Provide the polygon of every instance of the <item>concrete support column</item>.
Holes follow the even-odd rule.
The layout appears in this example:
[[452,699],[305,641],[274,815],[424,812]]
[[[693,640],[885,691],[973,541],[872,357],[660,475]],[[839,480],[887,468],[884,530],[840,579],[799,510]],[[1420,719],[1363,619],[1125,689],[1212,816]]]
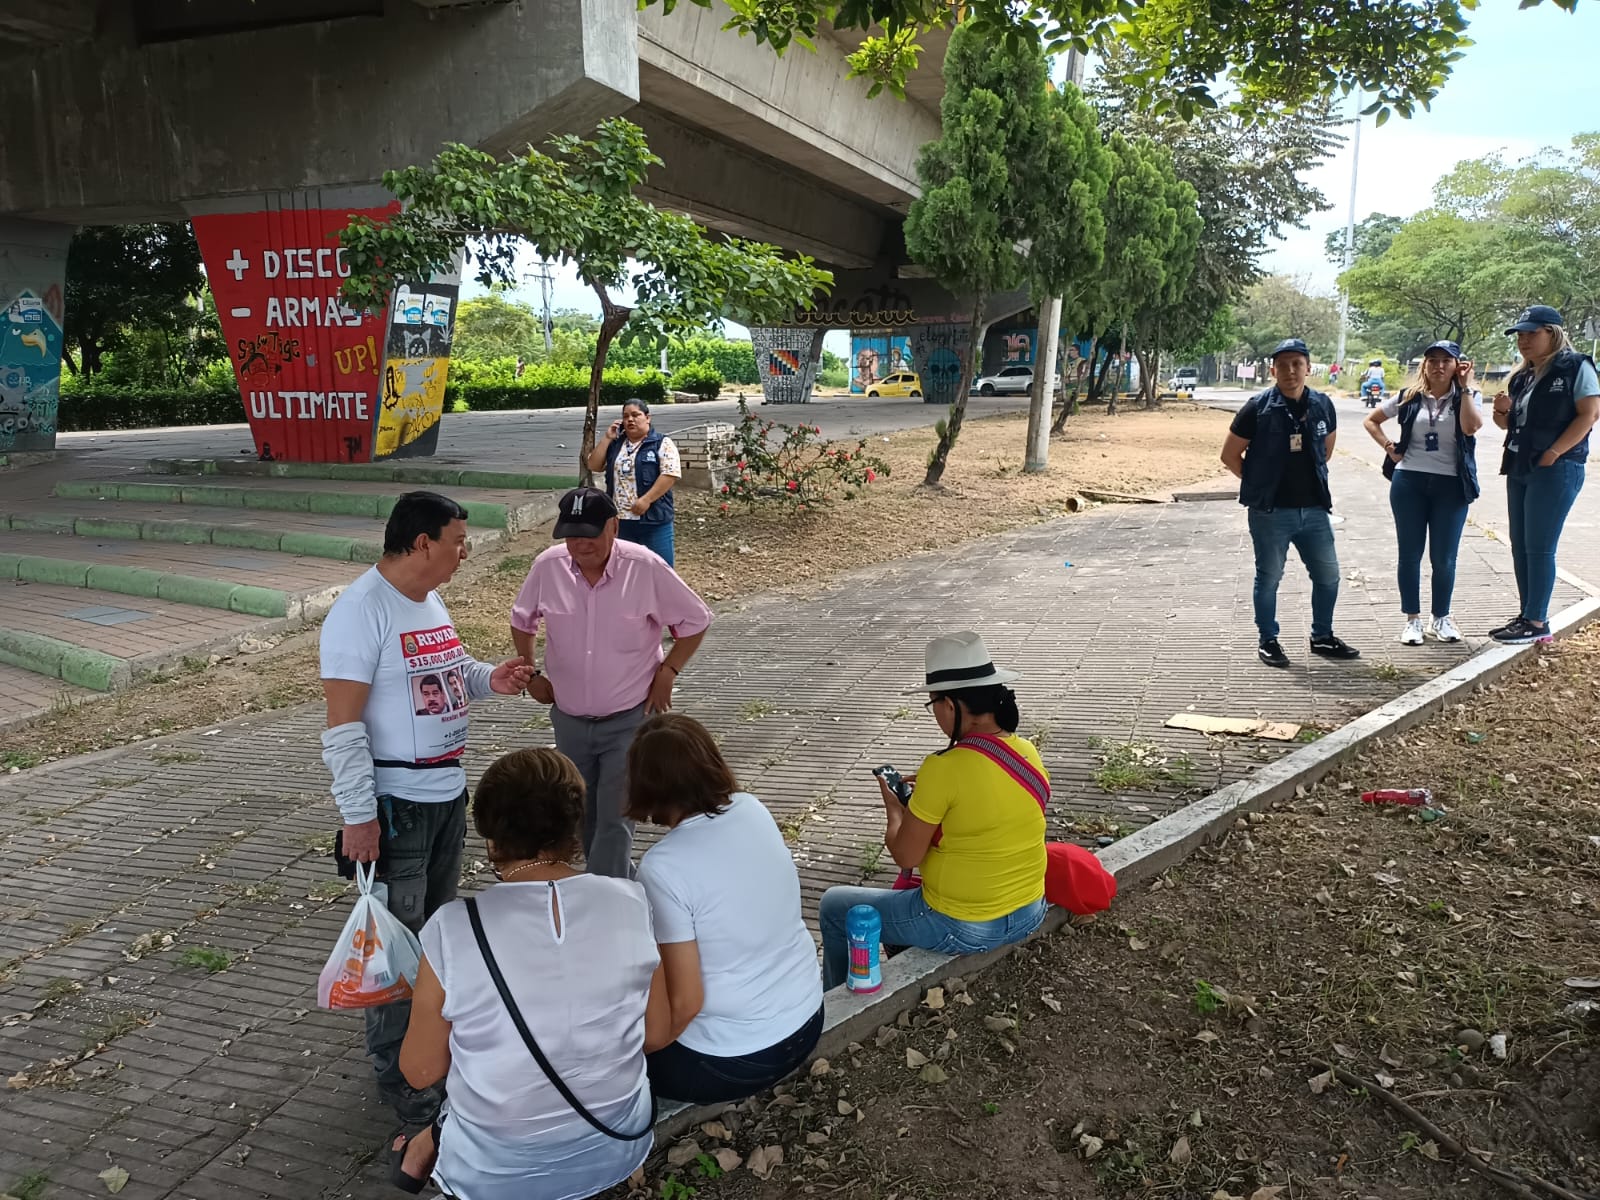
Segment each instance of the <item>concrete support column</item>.
[[0,454],[53,451],[56,441],[63,342],[65,265],[73,226],[8,218],[0,218]]
[[192,218],[258,455],[263,460],[314,462],[366,462],[390,457],[432,454],[438,438],[459,278],[401,283],[390,305],[379,311],[358,312],[341,301],[338,291],[348,274],[337,239],[353,213],[382,218],[397,206],[382,189],[360,187],[272,193],[194,208]]
[[920,324],[911,329],[912,359],[923,385],[925,403],[948,406],[954,403],[958,395],[962,373],[973,354],[968,321]]
[[807,326],[751,327],[750,332],[765,402],[771,404],[797,404],[810,402],[820,357],[815,348],[815,335],[819,332]]

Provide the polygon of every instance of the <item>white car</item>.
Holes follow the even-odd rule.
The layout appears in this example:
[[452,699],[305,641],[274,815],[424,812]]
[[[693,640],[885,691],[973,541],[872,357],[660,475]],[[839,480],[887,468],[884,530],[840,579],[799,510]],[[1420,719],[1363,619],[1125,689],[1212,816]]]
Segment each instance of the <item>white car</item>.
[[1169,382],[1169,390],[1174,392],[1185,391],[1192,391],[1199,385],[1199,373],[1197,368],[1187,367],[1178,369]]
[[1033,372],[1031,366],[1008,366],[996,373],[978,378],[973,385],[973,390],[984,396],[992,396],[998,394],[1031,394],[1033,379]]

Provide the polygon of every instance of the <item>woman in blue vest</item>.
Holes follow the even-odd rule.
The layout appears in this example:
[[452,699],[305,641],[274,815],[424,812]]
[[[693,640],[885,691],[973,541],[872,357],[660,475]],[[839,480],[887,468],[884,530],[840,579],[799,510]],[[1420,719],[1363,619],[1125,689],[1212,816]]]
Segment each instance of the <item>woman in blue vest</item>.
[[1507,435],[1500,473],[1506,476],[1510,539],[1520,604],[1518,617],[1490,633],[1496,641],[1513,645],[1549,641],[1548,608],[1556,577],[1556,549],[1566,519],[1584,482],[1590,431],[1600,414],[1600,382],[1593,359],[1574,350],[1559,312],[1551,306],[1537,305],[1525,309],[1507,334],[1515,333],[1522,362],[1508,380],[1507,390],[1494,397],[1493,420]]
[[671,491],[682,475],[680,453],[671,439],[652,431],[649,404],[636,398],[625,403],[621,419],[613,423],[587,460],[588,469],[598,472],[603,466],[606,473],[606,488],[618,510],[620,538],[653,550],[670,565],[674,565],[674,499]]
[[[1422,645],[1428,635],[1448,643],[1462,640],[1451,614],[1457,555],[1470,503],[1479,496],[1474,436],[1483,424],[1471,361],[1462,358],[1459,344],[1441,340],[1428,347],[1411,383],[1368,415],[1363,427],[1385,452],[1384,474],[1391,479],[1390,502],[1395,521],[1398,547],[1398,583],[1405,624],[1397,640],[1405,645]],[[1425,626],[1421,617],[1420,588],[1421,558],[1426,543],[1432,569],[1431,618]],[[1399,418],[1399,442],[1389,440],[1381,427],[1390,418]]]

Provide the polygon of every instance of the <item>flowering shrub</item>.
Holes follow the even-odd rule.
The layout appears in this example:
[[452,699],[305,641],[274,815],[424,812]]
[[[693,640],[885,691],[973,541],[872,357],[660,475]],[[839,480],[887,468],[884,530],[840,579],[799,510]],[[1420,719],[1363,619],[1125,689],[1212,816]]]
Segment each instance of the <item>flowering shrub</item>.
[[739,421],[735,431],[733,448],[727,455],[730,479],[720,489],[725,499],[722,511],[728,511],[728,501],[777,504],[798,512],[827,504],[838,498],[855,499],[869,483],[889,474],[889,465],[880,458],[868,454],[864,438],[852,448],[824,441],[816,424],[785,425],[755,416],[741,399]]

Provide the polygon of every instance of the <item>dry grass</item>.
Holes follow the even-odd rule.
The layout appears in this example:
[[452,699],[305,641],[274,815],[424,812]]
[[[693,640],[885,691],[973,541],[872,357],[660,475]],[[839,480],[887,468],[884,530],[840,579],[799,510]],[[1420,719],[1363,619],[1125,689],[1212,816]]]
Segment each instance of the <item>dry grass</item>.
[[[1067,434],[1053,441],[1050,471],[1029,477],[1020,473],[1026,422],[1022,417],[991,418],[967,424],[940,491],[918,487],[934,437],[931,427],[874,438],[871,448],[891,464],[891,476],[873,485],[866,498],[798,518],[756,510],[720,514],[718,501],[707,495],[684,495],[679,506],[677,556],[679,571],[708,601],[726,602],[776,587],[802,593],[846,569],[979,538],[1063,514],[1070,498],[1088,491],[1135,493],[1161,491],[1218,475],[1217,451],[1229,418],[1220,412],[1188,405],[1171,405],[1157,412],[1129,412],[1112,419],[1092,410],[1072,419]],[[271,649],[58,711],[0,735],[0,764],[24,766],[312,700],[318,696],[317,631],[312,628]],[[508,614],[532,556],[549,544],[544,530],[514,537],[497,550],[470,561],[442,592],[467,646],[480,658],[493,659],[511,654]]]
[[[903,1200],[1027,1196],[1229,1198],[1440,1197],[1480,1200],[1510,1196],[1380,1102],[1377,1087],[1401,1096],[1449,1136],[1488,1154],[1493,1166],[1542,1178],[1581,1196],[1600,1193],[1600,1022],[1569,1007],[1600,992],[1568,986],[1567,979],[1600,974],[1600,628],[1533,661],[1503,684],[1347,764],[1297,800],[1237,822],[1231,833],[1081,930],[1066,929],[953,988],[939,1009],[925,1007],[805,1080],[723,1118],[738,1153],[782,1145],[785,1163],[765,1183],[742,1169],[714,1182],[696,1181],[701,1200],[810,1194]],[[1430,823],[1411,810],[1362,805],[1360,792],[1376,786],[1429,786],[1448,814]],[[1329,1080],[1320,1063],[1335,1063],[1365,1085]],[[1504,1060],[1478,1039],[1506,1035]],[[938,1065],[943,1083],[926,1079],[921,1060]]]

